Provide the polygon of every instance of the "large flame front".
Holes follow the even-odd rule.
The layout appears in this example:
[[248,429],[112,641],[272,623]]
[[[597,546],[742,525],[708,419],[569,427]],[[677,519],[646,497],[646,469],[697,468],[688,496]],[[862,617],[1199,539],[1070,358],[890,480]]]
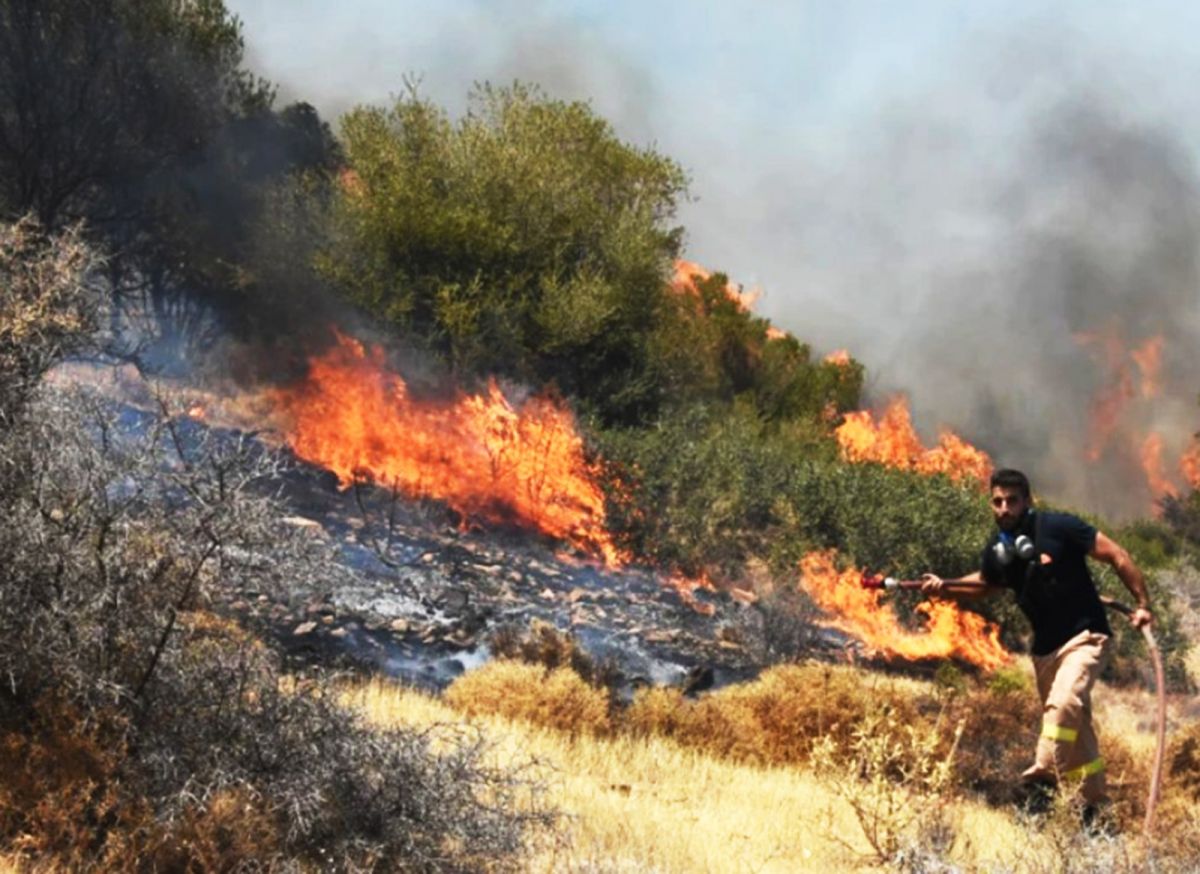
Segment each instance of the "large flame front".
[[560,403],[544,397],[533,397],[516,410],[492,382],[486,394],[462,395],[445,402],[411,399],[405,381],[385,366],[382,349],[367,350],[357,341],[339,334],[337,344],[310,362],[308,376],[298,384],[272,393],[285,438],[297,456],[332,470],[344,486],[360,478],[395,487],[408,496],[440,499],[469,519],[493,522],[512,521],[541,531],[616,566],[625,560],[606,530],[604,499],[595,467],[587,459],[571,413]]
[[835,435],[845,459],[854,462],[877,462],[898,468],[915,470],[924,474],[945,473],[954,479],[986,483],[992,468],[990,457],[949,430],[941,431],[937,447],[925,449],[913,427],[906,399],[898,395],[890,403],[878,422],[870,411],[855,411],[846,414],[842,424],[837,427]]
[[884,601],[885,595],[881,590],[864,588],[861,584],[862,572],[854,567],[838,571],[834,550],[809,553],[801,561],[801,585],[819,607],[831,614],[824,624],[860,639],[873,654],[914,660],[955,657],[989,670],[1005,664],[1010,656],[999,641],[999,628],[978,614],[960,609],[955,603],[945,600],[927,600],[917,605],[915,609],[925,617],[925,629],[918,631],[905,629]]

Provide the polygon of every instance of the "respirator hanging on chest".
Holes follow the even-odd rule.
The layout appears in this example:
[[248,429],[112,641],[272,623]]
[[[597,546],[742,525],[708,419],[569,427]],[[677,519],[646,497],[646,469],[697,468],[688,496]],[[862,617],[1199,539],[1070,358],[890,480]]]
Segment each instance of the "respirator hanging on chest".
[[1022,533],[1014,537],[1007,532],[1001,532],[997,541],[992,547],[994,556],[1001,566],[1008,566],[1018,559],[1028,561],[1034,557],[1035,547],[1033,540],[1027,535]]

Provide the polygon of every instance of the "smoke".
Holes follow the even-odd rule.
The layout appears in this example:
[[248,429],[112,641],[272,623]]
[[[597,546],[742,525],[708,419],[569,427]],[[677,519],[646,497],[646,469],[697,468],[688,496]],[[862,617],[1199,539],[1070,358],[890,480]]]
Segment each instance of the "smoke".
[[[849,173],[811,171],[805,184],[777,194],[797,245],[799,295],[773,299],[773,318],[802,337],[844,343],[876,374],[871,394],[907,391],[918,424],[947,424],[990,452],[998,463],[1027,469],[1039,491],[1050,499],[1121,517],[1148,512],[1153,502],[1139,452],[1152,433],[1162,435],[1167,475],[1200,419],[1195,401],[1200,365],[1191,352],[1200,336],[1199,185],[1185,134],[1144,82],[1118,74],[1084,48],[1063,52],[1064,41],[994,43],[977,61],[960,66],[961,80],[889,103],[840,162]],[[1155,387],[1133,354],[1162,337],[1161,393],[1149,398]]]
[[[1162,66],[1163,47],[1125,39],[1131,11],[1113,11],[1108,36],[1072,23],[1090,13],[1087,3],[1067,12],[1003,4],[920,42],[902,18],[829,11],[827,3],[796,11],[720,12],[703,45],[687,46],[691,25],[663,10],[650,37],[630,20],[631,35],[549,4],[406,4],[401,36],[389,38],[378,24],[387,4],[363,3],[355,14],[330,15],[316,2],[290,3],[288,20],[258,26],[272,0],[240,0],[229,5],[246,20],[250,58],[261,57],[286,96],[311,100],[329,117],[359,102],[384,103],[415,72],[426,95],[457,113],[476,79],[536,81],[555,97],[586,99],[630,141],[656,144],[691,171],[696,201],[683,207],[688,257],[762,289],[761,312],[822,352],[844,346],[868,366],[870,402],[904,390],[926,438],[944,424],[991,453],[998,463],[1028,470],[1038,491],[1049,499],[1116,516],[1146,513],[1153,501],[1137,452],[1150,433],[1162,433],[1168,472],[1200,419],[1195,403],[1200,365],[1190,353],[1200,336],[1197,181],[1186,114],[1186,65]],[[1162,393],[1154,398],[1132,353],[1157,336],[1163,337]],[[1097,416],[1110,412],[1111,431],[1097,431]],[[819,30],[833,18],[827,47]]]

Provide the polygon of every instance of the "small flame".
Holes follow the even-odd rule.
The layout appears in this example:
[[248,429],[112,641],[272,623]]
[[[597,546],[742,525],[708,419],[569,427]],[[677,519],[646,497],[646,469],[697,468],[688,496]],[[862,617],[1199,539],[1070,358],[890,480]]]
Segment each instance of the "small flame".
[[1200,489],[1200,437],[1194,437],[1190,445],[1183,455],[1180,461],[1180,469],[1188,483],[1194,489]]
[[984,483],[989,477],[992,466],[989,456],[949,430],[941,431],[937,447],[926,449],[915,432],[905,396],[897,396],[889,404],[877,423],[871,411],[856,411],[845,414],[842,424],[835,429],[835,435],[845,459],[852,462],[877,462],[897,468],[914,470],[926,474],[945,473],[957,481],[968,480]]
[[1162,390],[1161,375],[1161,360],[1165,339],[1161,334],[1148,339],[1139,347],[1133,350],[1130,354],[1137,365],[1141,374],[1140,393],[1143,398],[1153,398],[1159,396]]
[[901,626],[896,616],[884,602],[885,594],[882,590],[865,588],[861,585],[862,571],[854,568],[838,572],[834,550],[809,553],[801,561],[801,586],[821,608],[831,614],[824,624],[860,639],[872,653],[888,658],[896,657],[914,660],[955,657],[988,670],[1004,665],[1011,658],[1000,642],[999,628],[976,613],[962,610],[950,600],[930,600],[921,602],[915,608],[925,619],[924,631],[911,631]]
[[1127,350],[1117,323],[1110,323],[1103,331],[1076,334],[1074,338],[1081,346],[1093,348],[1093,356],[1100,361],[1107,372],[1103,386],[1092,400],[1090,438],[1084,450],[1085,459],[1093,463],[1099,461],[1120,427],[1130,403],[1136,398],[1151,399],[1160,395],[1162,388],[1161,362],[1165,339],[1161,334],[1149,337],[1132,350]]
[[696,590],[716,591],[716,587],[706,573],[702,572],[698,577],[688,577],[681,574],[671,574],[665,578],[665,582],[676,590],[685,604],[702,615],[710,616],[715,613],[715,606],[710,603],[699,601],[695,596]]
[[445,402],[413,400],[403,379],[385,368],[382,349],[365,350],[361,343],[339,333],[337,346],[310,361],[308,377],[296,386],[273,391],[274,406],[284,414],[283,434],[296,455],[334,471],[343,487],[361,478],[398,488],[409,497],[430,497],[444,501],[467,518],[493,522],[516,521],[603,559],[608,566],[620,566],[627,558],[615,545],[605,527],[605,507],[596,467],[585,459],[583,444],[569,410],[555,400],[536,396],[516,410],[493,382],[484,394],[460,396]]
[[1161,434],[1153,432],[1142,443],[1140,449],[1140,458],[1142,467],[1152,494],[1156,500],[1167,495],[1176,495],[1176,489],[1165,474],[1163,458],[1163,438]]
[[824,362],[841,366],[848,366],[851,362],[851,356],[847,349],[842,348],[831,352],[824,357]]
[[[678,259],[674,263],[674,274],[670,284],[676,292],[699,296],[698,281],[703,282],[713,277],[711,271],[694,262]],[[760,291],[756,289],[746,291],[732,282],[727,282],[723,290],[726,296],[735,303],[742,312],[750,312],[760,295]],[[776,329],[770,329],[781,335],[787,336]]]

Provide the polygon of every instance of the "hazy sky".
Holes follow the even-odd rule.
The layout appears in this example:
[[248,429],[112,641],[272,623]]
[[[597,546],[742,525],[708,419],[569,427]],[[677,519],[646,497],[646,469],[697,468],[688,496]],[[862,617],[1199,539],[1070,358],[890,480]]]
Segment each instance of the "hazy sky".
[[[628,141],[656,145],[690,171],[694,200],[681,209],[688,257],[763,290],[759,310],[823,352],[844,346],[868,365],[875,396],[901,388],[910,394],[918,425],[928,437],[944,422],[998,454],[1041,472],[1076,500],[1101,502],[1115,486],[1065,472],[1088,433],[1089,405],[1115,374],[1071,336],[1112,328],[1129,347],[1166,332],[1169,350],[1200,339],[1200,305],[1191,232],[1197,206],[1195,83],[1200,82],[1200,4],[1180,2],[920,2],[547,2],[226,0],[244,24],[251,65],[281,86],[281,97],[308,99],[331,120],[354,103],[386,103],[408,75],[420,77],[422,92],[457,113],[473,81],[534,80],[554,96],[587,99]],[[1173,452],[1200,423],[1194,405],[1200,374],[1176,352],[1178,397],[1137,414],[1170,431]],[[1128,422],[1128,443],[1142,438],[1144,422]]]

